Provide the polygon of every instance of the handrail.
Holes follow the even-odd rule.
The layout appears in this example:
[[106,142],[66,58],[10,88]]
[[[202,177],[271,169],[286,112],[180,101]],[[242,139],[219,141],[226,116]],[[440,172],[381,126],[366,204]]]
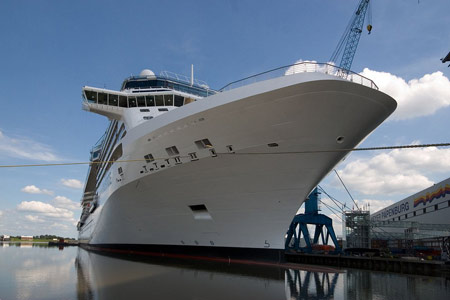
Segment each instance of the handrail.
[[352,71],[344,69],[329,63],[321,63],[305,61],[280,67],[256,74],[230,83],[219,89],[220,92],[232,89],[252,83],[277,77],[286,76],[298,73],[309,72],[316,72],[323,73],[342,78],[378,90],[377,85],[370,79]]

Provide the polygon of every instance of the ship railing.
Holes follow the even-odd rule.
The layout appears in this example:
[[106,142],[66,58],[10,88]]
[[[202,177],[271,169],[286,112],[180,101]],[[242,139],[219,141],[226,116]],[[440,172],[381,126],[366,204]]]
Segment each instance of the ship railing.
[[253,83],[278,77],[287,76],[299,73],[313,73],[315,72],[328,74],[334,76],[356,83],[378,90],[378,86],[370,79],[352,71],[339,67],[331,63],[321,63],[305,61],[280,67],[250,76],[244,78],[230,83],[221,88],[219,91],[225,91]]
[[[191,80],[188,76],[184,75],[177,74],[173,72],[167,71],[161,71],[159,77],[171,80],[175,80],[182,83],[189,85],[191,85]],[[207,89],[209,89],[209,87],[205,81],[194,78],[193,83],[198,86]]]

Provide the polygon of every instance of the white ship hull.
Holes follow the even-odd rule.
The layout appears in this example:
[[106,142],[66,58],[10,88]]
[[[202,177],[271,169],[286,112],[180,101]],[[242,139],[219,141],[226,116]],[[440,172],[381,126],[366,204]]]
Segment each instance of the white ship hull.
[[[79,239],[91,245],[126,248],[126,245],[187,246],[218,248],[284,249],[284,238],[290,223],[308,194],[333,167],[347,155],[349,151],[328,151],[353,148],[394,111],[396,104],[392,98],[376,90],[321,73],[302,73],[269,80],[218,94],[177,109],[129,130],[123,140],[124,154],[121,160],[142,160],[147,153],[152,153],[156,160],[152,162],[116,162],[110,170],[109,177],[99,190],[99,207],[90,215],[81,229]],[[165,149],[172,146],[177,146],[182,161],[178,165],[169,157]],[[208,139],[215,149],[198,149],[194,141]],[[207,211],[195,212],[190,208],[194,205],[203,205]],[[193,160],[188,154],[195,152],[199,160]],[[122,175],[117,171],[122,167]]]

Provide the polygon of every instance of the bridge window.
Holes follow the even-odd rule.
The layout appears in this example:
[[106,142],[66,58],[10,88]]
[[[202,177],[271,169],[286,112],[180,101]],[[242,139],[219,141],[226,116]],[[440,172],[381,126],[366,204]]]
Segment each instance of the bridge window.
[[125,96],[119,96],[119,106],[122,107],[128,107],[127,101],[127,97]]
[[174,96],[175,98],[174,102],[175,106],[179,107],[183,105],[184,97],[177,95]]
[[98,104],[102,104],[105,105],[107,104],[107,94],[105,93],[98,93]]
[[108,104],[112,106],[118,106],[118,101],[119,97],[118,95],[110,94],[109,95],[109,100]]
[[85,91],[86,99],[90,102],[98,103],[97,102],[97,92],[93,91]]
[[149,106],[155,106],[155,102],[154,97],[153,95],[144,96],[146,97],[146,105]]
[[136,107],[137,105],[136,101],[136,97],[129,97],[128,99],[128,103],[129,107]]
[[173,106],[173,95],[164,95],[164,98],[165,106]]
[[144,107],[146,106],[145,97],[143,96],[138,96],[137,99],[137,103],[139,107]]
[[164,106],[163,95],[156,95],[155,98],[156,106]]

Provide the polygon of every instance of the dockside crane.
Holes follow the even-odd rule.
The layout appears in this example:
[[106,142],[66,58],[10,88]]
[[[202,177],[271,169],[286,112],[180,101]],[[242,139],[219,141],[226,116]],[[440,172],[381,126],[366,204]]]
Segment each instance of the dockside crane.
[[368,19],[368,23],[367,28],[369,35],[372,29],[371,21],[370,0],[361,0],[358,5],[347,27],[329,61],[336,63],[343,49],[342,57],[340,62],[339,67],[343,69],[345,74],[342,75],[347,75],[350,70],[363,29],[366,14],[369,10]]

